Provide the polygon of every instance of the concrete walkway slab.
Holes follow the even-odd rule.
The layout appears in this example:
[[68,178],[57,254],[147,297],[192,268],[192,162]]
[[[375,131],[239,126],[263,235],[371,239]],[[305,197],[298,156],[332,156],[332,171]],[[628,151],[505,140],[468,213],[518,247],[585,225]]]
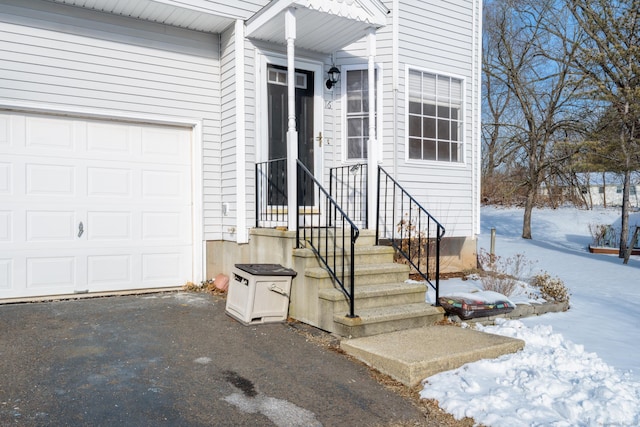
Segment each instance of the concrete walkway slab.
[[514,353],[524,348],[524,341],[507,337],[489,334],[470,329],[453,326],[437,325],[341,341],[340,346],[345,352],[406,385],[413,387],[429,376],[445,371],[455,369],[465,364],[487,358],[495,358],[505,354]]

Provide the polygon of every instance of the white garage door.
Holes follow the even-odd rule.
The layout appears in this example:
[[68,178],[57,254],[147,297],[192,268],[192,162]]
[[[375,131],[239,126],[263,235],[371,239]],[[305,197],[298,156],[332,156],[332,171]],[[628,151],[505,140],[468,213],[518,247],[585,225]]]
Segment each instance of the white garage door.
[[0,299],[7,298],[184,285],[192,276],[192,226],[191,129],[47,116],[0,113]]

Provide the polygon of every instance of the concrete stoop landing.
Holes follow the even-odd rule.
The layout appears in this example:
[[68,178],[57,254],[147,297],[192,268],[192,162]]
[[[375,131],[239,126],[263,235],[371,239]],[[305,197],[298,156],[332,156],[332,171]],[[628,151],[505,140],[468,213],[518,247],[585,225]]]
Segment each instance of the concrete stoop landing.
[[522,350],[525,344],[522,340],[490,334],[456,326],[434,325],[425,327],[410,329],[365,337],[341,340],[340,346],[343,351],[370,366],[404,384],[411,387],[418,385],[423,379],[441,372],[458,368],[465,364],[483,359],[494,358]]

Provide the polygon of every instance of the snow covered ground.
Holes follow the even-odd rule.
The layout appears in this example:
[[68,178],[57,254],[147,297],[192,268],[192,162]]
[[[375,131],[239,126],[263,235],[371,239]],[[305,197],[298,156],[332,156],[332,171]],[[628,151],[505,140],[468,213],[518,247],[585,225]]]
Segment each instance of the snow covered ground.
[[[490,246],[490,228],[496,227],[496,254],[504,259],[519,253],[535,263],[534,273],[544,271],[564,282],[571,295],[569,311],[530,318],[503,321],[494,326],[483,327],[483,331],[523,339],[526,343],[524,351],[492,360],[484,360],[427,378],[420,396],[438,400],[441,407],[458,418],[468,416],[487,426],[640,426],[640,264],[640,257],[632,256],[627,266],[617,256],[589,254],[587,248],[591,240],[589,223],[619,224],[620,209],[579,210],[572,208],[534,210],[532,228],[533,240],[520,239],[523,213],[522,209],[482,207],[482,226],[479,247],[488,251]],[[479,282],[456,279],[441,281],[441,294],[479,287]],[[631,215],[631,225],[640,225],[640,213]],[[522,296],[510,298],[518,303],[527,299]]]

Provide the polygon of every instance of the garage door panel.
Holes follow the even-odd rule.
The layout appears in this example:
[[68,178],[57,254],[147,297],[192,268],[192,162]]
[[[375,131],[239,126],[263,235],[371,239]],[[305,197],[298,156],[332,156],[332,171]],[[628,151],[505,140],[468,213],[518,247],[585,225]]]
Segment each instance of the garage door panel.
[[0,277],[0,299],[153,287],[179,286],[192,279],[193,236],[192,225],[191,138],[190,129],[44,116],[0,113]]
[[182,190],[187,177],[185,173],[176,171],[142,170],[142,197],[149,199],[165,199],[180,200],[185,196]]
[[184,277],[181,277],[181,272],[184,271],[183,265],[184,263],[184,253],[176,252],[171,253],[147,253],[142,255],[142,282],[148,285],[152,286],[162,281],[166,278],[170,278],[177,283],[183,283]]
[[144,127],[141,130],[141,148],[143,157],[149,160],[157,162],[177,163],[187,165],[190,163],[190,150],[184,150],[184,146],[189,146],[188,134],[172,132],[168,129]]
[[135,154],[134,149],[135,144],[130,125],[90,122],[87,125],[87,152],[90,156],[95,155],[102,156],[106,154],[115,156],[118,158],[130,159]]
[[87,189],[89,197],[118,197],[131,198],[133,194],[132,191],[132,172],[128,169],[97,167],[89,167],[87,170]]
[[76,257],[72,256],[62,256],[58,257],[38,257],[26,259],[27,275],[27,282],[26,284],[28,288],[48,288],[73,290],[76,286]]
[[0,244],[7,244],[12,242],[13,218],[13,211],[0,211]]
[[69,166],[42,164],[26,164],[26,193],[29,195],[55,195],[76,196],[76,167]]
[[0,195],[10,195],[12,191],[12,173],[13,169],[11,164],[7,163],[0,163]]
[[142,212],[142,239],[146,241],[151,240],[172,240],[176,242],[182,241],[186,230],[181,226],[184,224],[183,217],[179,212]]
[[13,263],[13,259],[0,259],[0,289],[8,289],[11,287],[12,283]]
[[132,215],[128,212],[93,212],[91,211],[87,213],[87,239],[90,241],[130,241],[133,239],[132,232]]
[[75,147],[74,121],[68,119],[38,117],[26,117],[26,147],[31,148],[53,150],[73,151]]
[[0,147],[6,147],[10,146],[11,142],[10,134],[11,124],[11,116],[6,115],[4,116],[0,116]]
[[74,211],[26,211],[26,241],[31,242],[48,241],[71,242],[75,241],[76,217]]
[[87,261],[88,271],[88,276],[87,281],[89,288],[109,286],[110,287],[129,288],[133,285],[132,276],[132,255],[94,255],[88,257]]

